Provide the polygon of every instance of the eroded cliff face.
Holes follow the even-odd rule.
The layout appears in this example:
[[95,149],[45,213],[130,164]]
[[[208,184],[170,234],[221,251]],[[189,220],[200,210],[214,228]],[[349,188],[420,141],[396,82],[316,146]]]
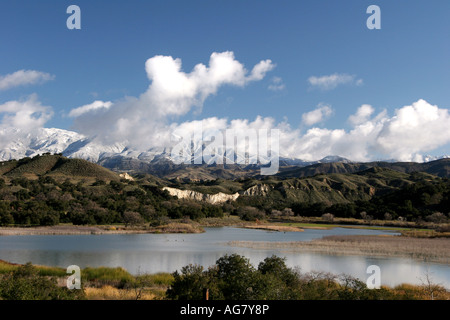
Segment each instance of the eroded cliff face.
[[230,200],[235,201],[239,196],[239,192],[231,195],[220,192],[216,194],[204,194],[196,191],[190,190],[182,190],[168,187],[164,187],[163,190],[167,190],[171,196],[176,196],[179,198],[185,198],[198,201],[204,201],[213,204],[218,204],[223,203]]
[[191,190],[183,190],[175,188],[168,187],[164,187],[163,190],[167,190],[171,196],[176,196],[181,199],[189,199],[199,201],[204,201],[213,204],[220,204],[229,201],[235,201],[240,195],[247,196],[266,196],[269,192],[271,188],[270,186],[263,184],[259,184],[238,193],[232,194],[227,194],[220,192],[216,194],[203,194],[203,193]]
[[263,184],[260,184],[253,186],[242,192],[242,195],[249,196],[266,196],[269,192],[271,188],[269,185]]

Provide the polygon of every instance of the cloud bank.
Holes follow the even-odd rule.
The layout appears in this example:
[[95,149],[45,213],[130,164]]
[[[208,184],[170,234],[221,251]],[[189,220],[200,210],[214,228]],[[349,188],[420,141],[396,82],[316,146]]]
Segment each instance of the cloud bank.
[[[376,111],[376,108],[368,104],[361,105],[347,118],[348,128],[328,129],[323,127],[327,119],[333,116],[332,107],[320,104],[316,109],[302,114],[302,127],[292,127],[287,121],[276,122],[274,118],[256,116],[254,120],[246,119],[231,119],[212,117],[194,121],[177,122],[180,117],[194,110],[200,111],[206,99],[225,86],[243,87],[252,82],[261,80],[276,66],[269,60],[261,61],[248,70],[234,56],[232,52],[212,53],[208,66],[199,63],[188,73],[182,70],[182,60],[167,56],[156,56],[146,60],[145,69],[150,83],[146,91],[137,97],[127,97],[115,102],[98,100],[71,110],[69,116],[73,117],[76,131],[86,136],[90,136],[95,142],[110,145],[118,143],[138,151],[144,151],[154,148],[165,148],[173,145],[173,133],[180,130],[192,132],[201,125],[206,134],[219,130],[279,129],[280,134],[279,148],[281,156],[301,159],[309,161],[317,160],[329,155],[339,155],[355,161],[368,161],[376,159],[395,159],[401,161],[422,161],[424,154],[450,143],[450,117],[449,110],[432,104],[422,99],[400,107],[390,116],[386,110]],[[0,105],[0,147],[9,141],[20,138],[19,133],[23,135],[43,127],[53,114],[52,108],[41,104],[35,94],[23,100],[6,102]],[[333,86],[330,81],[326,86]]]
[[[293,128],[286,122],[277,123],[272,117],[263,118],[258,116],[255,120],[237,119],[230,121],[226,119],[212,118],[172,125],[167,132],[168,136],[171,131],[178,129],[192,131],[202,125],[204,131],[213,130],[227,130],[278,129],[280,133],[279,149],[282,156],[302,159],[309,161],[318,160],[329,155],[339,155],[355,161],[370,161],[378,159],[395,159],[399,161],[423,161],[423,154],[450,143],[450,115],[448,109],[441,109],[421,99],[409,105],[396,109],[393,116],[388,116],[385,110],[374,115],[375,109],[369,105],[361,105],[354,114],[348,117],[348,121],[353,124],[349,130],[312,127],[304,132],[299,128]],[[329,107],[324,106],[303,115],[314,123],[326,113]],[[310,116],[318,112],[318,116]]]

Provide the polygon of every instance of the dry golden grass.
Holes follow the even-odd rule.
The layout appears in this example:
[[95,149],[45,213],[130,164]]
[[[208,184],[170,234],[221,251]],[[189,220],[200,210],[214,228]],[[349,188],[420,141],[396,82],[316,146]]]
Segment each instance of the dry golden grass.
[[[137,300],[138,293],[133,289],[119,289],[112,286],[107,285],[102,287],[98,288],[89,287],[85,289],[86,296],[88,300]],[[154,293],[143,290],[140,295],[139,300],[153,300],[158,297]]]
[[401,284],[389,290],[394,292],[398,295],[404,297],[404,299],[413,300],[450,300],[450,291],[448,291],[444,288],[437,285],[430,285],[432,286],[423,285]]

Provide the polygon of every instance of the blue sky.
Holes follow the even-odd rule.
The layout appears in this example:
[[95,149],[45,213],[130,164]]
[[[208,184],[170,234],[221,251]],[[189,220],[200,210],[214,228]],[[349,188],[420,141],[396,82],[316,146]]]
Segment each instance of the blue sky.
[[[393,126],[380,127],[372,142],[363,141],[361,148],[368,147],[364,155],[346,151],[344,147],[328,150],[363,159],[373,152],[382,157],[410,158],[418,154],[449,154],[450,134],[445,126],[450,105],[450,19],[450,2],[438,0],[426,1],[369,1],[359,0],[337,1],[326,0],[290,1],[257,0],[237,1],[172,1],[137,1],[82,1],[28,1],[3,1],[0,6],[0,105],[10,101],[25,101],[32,93],[40,104],[51,107],[52,113],[42,126],[90,132],[87,122],[80,126],[73,117],[68,116],[71,110],[99,101],[115,103],[131,97],[138,97],[146,91],[151,83],[145,68],[146,60],[159,55],[181,59],[183,73],[189,74],[198,63],[207,66],[212,53],[233,52],[234,58],[250,72],[259,62],[270,59],[273,67],[260,79],[241,85],[226,83],[219,85],[214,93],[208,95],[199,108],[194,106],[185,112],[166,115],[163,121],[181,123],[213,117],[254,121],[257,116],[273,118],[275,123],[287,122],[290,126],[289,133],[298,135],[298,143],[306,144],[308,129],[321,129],[320,137],[327,136],[323,143],[337,141],[329,138],[332,130],[344,130],[347,134],[356,127],[349,119],[362,105],[370,105],[370,116],[363,119],[375,125],[377,114]],[[392,139],[400,121],[395,122],[397,110],[422,100],[426,102],[424,108],[439,115],[438,123],[428,122],[417,127],[424,128],[422,147],[412,147],[397,155],[395,146],[380,145],[378,137]],[[32,82],[1,87],[1,80],[21,69],[40,72]],[[66,8],[73,3],[81,8],[81,30],[68,30]],[[381,10],[381,30],[369,30],[366,25],[368,5],[377,4]],[[313,148],[289,153],[296,156],[317,157],[324,155]],[[444,137],[431,149],[425,146],[429,142],[440,131]],[[419,107],[412,107],[420,118]],[[400,133],[405,135],[414,131],[407,130]],[[354,143],[353,136],[346,143]],[[316,109],[316,114],[306,114]],[[428,128],[442,128],[437,131]]]

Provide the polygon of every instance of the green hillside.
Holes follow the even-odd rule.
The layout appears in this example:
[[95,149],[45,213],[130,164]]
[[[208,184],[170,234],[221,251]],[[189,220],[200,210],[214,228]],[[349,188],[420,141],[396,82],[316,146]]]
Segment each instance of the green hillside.
[[4,176],[10,178],[24,177],[32,179],[36,179],[40,177],[49,176],[62,179],[69,178],[73,179],[82,178],[98,179],[107,181],[114,180],[118,181],[120,178],[118,174],[91,162],[79,159],[69,159],[61,155],[55,155],[45,154],[43,155],[39,155],[32,158],[25,158],[18,160],[13,160],[4,162],[0,162],[0,176]]
[[[323,167],[332,172],[303,177],[264,176],[242,177],[231,179],[224,178],[193,181],[176,178],[169,179],[146,174],[134,174],[132,180],[123,179],[117,173],[85,160],[65,158],[61,155],[45,155],[4,162],[0,162],[0,225],[51,225],[61,223],[88,224],[135,223],[165,224],[168,220],[189,218],[195,220],[207,217],[221,218],[227,214],[236,215],[245,220],[259,220],[271,217],[293,216],[319,217],[326,214],[347,218],[405,219],[409,221],[447,221],[450,210],[450,180],[425,172],[417,172],[415,165],[404,172],[386,167],[369,166],[352,173],[339,172],[353,164],[331,164],[304,169],[313,170]],[[190,199],[180,199],[170,196],[168,192],[163,190],[164,186],[210,194],[224,193],[229,194],[239,193],[237,200],[214,204]],[[444,172],[448,161],[439,161],[429,165],[428,169]]]

